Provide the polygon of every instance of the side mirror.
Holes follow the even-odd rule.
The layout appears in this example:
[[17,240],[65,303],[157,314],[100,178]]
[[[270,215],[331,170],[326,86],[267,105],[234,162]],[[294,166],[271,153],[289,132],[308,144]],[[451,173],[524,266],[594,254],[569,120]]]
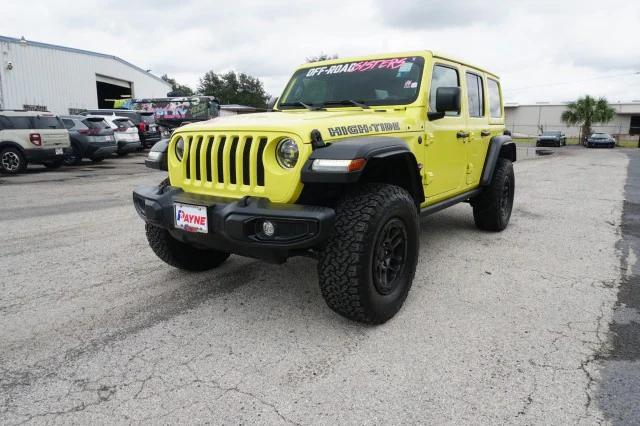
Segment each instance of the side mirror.
[[436,92],[436,111],[428,114],[430,120],[433,120],[443,118],[447,112],[451,112],[460,113],[461,97],[461,91],[460,87],[439,87]]
[[168,169],[168,155],[167,155],[169,143],[169,139],[162,139],[154,144],[150,150],[147,158],[145,161],[145,166],[149,168],[167,171]]
[[267,103],[267,111],[269,112],[273,111],[274,108],[276,103],[278,102],[279,97],[271,97]]

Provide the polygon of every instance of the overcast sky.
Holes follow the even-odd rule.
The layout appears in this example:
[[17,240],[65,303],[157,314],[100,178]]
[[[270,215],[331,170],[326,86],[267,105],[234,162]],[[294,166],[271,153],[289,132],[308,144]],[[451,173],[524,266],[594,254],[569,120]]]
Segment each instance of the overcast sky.
[[608,98],[610,102],[640,100],[640,17],[640,0],[583,1],[579,0],[459,0],[358,0],[286,1],[137,0],[31,1],[3,1],[0,34],[112,54],[160,75],[166,73],[195,88],[201,74],[212,69],[217,72],[234,70],[260,77],[269,93],[279,95],[293,68],[308,57],[322,52],[346,56],[420,49],[433,49],[484,67],[500,75],[507,102],[567,101],[587,93]]

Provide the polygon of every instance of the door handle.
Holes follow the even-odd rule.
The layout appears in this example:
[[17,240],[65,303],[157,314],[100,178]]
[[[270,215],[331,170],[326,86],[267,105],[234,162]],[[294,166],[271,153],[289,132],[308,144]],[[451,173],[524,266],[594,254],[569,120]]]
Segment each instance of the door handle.
[[458,139],[459,138],[465,138],[469,137],[469,133],[467,132],[462,131],[458,131],[456,135]]
[[490,131],[486,129],[481,131],[481,135],[482,137],[486,137],[491,135],[491,132]]

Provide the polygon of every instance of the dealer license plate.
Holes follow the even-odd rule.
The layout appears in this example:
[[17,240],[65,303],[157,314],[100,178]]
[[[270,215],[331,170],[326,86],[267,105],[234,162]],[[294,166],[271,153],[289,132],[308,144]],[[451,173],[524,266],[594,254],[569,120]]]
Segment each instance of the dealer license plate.
[[61,148],[55,148],[55,155],[63,155],[63,149]]
[[175,227],[188,232],[203,233],[208,233],[208,224],[207,211],[206,207],[202,206],[189,205],[178,203],[174,203],[174,217]]

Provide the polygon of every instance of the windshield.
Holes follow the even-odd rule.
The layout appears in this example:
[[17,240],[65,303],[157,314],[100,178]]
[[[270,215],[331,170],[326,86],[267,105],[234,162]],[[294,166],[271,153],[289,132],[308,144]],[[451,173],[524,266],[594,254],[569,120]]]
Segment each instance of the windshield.
[[106,121],[102,118],[96,118],[92,117],[83,120],[82,123],[89,128],[106,129],[110,128],[110,127]]
[[135,124],[130,120],[126,118],[121,118],[117,119],[114,119],[113,122],[117,127],[122,128],[128,128],[135,127]]
[[542,135],[545,136],[558,136],[562,133],[561,132],[553,131],[549,131],[547,132],[543,132]]
[[282,109],[297,108],[329,106],[387,105],[398,105],[412,103],[418,96],[424,61],[423,57],[402,57],[385,59],[351,62],[300,69],[296,71],[289,83],[278,106]]
[[37,116],[34,121],[35,123],[34,129],[65,129],[64,125],[60,119],[56,116]]
[[148,124],[152,124],[156,122],[155,121],[154,113],[141,113],[141,117],[142,121]]

